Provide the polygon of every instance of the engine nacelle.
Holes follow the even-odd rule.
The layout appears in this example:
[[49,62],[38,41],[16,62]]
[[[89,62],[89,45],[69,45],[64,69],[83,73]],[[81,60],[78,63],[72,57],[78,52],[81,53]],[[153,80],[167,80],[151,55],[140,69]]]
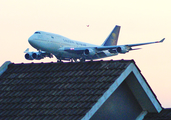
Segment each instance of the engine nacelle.
[[33,59],[38,60],[45,58],[46,57],[52,58],[54,56],[50,53],[40,52],[27,52],[25,55],[25,59],[30,60],[35,60]]
[[97,53],[92,49],[89,48],[84,51],[84,55],[88,56],[87,55],[93,56]]
[[41,54],[43,53],[38,52],[34,52],[32,55],[32,58],[38,60],[43,59],[45,57]]
[[108,51],[111,53],[118,53],[116,49],[109,49]]
[[116,49],[118,53],[125,53],[129,51],[127,47],[125,46],[118,46],[120,47],[116,47],[118,48]]
[[33,53],[31,52],[29,52],[25,54],[25,59],[29,60],[33,60],[34,58],[32,56]]

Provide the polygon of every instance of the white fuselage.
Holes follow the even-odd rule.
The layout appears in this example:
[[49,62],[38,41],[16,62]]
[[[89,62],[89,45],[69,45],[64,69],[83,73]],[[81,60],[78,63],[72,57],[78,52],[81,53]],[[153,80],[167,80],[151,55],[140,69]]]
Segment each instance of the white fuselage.
[[[78,59],[82,57],[82,55],[72,52],[74,53],[72,53],[64,51],[63,47],[68,48],[66,47],[72,48],[70,47],[77,48],[85,48],[92,47],[96,47],[99,45],[95,45],[78,41],[74,40],[72,40],[63,36],[56,34],[41,31],[40,31],[35,32],[28,40],[31,45],[38,50],[45,51],[54,54],[57,58],[68,59],[73,58]],[[96,59],[111,56],[115,55],[114,53],[112,54],[106,50],[102,52],[104,53],[103,54],[94,56],[93,60],[94,59]],[[83,56],[87,59],[91,59],[93,57],[91,56]]]
[[24,53],[26,53],[24,57],[28,60],[39,60],[44,58],[47,57],[51,58],[54,54],[58,61],[65,60],[69,60],[73,61],[74,60],[76,62],[78,58],[81,62],[84,62],[86,60],[90,60],[103,58],[120,54],[124,54],[130,51],[134,50],[138,50],[138,48],[131,48],[134,47],[144,45],[152,44],[156,43],[160,43],[164,41],[166,39],[164,38],[159,41],[150,42],[134,44],[118,45],[117,44],[120,28],[120,26],[116,25],[112,31],[106,39],[101,46],[97,45],[95,45],[70,39],[60,35],[46,32],[40,31],[36,31],[28,40],[31,46],[32,46],[38,50],[37,52],[29,52],[29,49],[27,48]]

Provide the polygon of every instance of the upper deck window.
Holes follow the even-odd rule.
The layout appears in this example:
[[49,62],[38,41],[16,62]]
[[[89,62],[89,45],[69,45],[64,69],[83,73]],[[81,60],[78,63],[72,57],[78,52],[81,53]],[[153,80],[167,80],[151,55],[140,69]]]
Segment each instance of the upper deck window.
[[42,34],[39,32],[35,32],[35,34]]

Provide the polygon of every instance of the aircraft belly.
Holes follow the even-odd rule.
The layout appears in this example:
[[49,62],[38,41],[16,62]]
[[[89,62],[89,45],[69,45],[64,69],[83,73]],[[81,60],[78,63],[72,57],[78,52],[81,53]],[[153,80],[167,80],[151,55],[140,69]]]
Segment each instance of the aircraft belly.
[[74,58],[79,59],[80,57],[81,56],[73,53],[67,53],[69,52],[58,50],[60,51],[55,51],[57,52],[53,53],[57,58],[67,59]]
[[75,53],[71,53],[64,51],[59,51],[55,53],[55,55],[58,59],[59,57],[64,58],[69,58],[67,59],[74,58],[79,59],[83,57],[86,59],[90,60],[93,59],[98,59],[107,57],[116,55],[119,53],[111,53],[107,51],[101,52],[99,52],[92,56],[88,55],[79,54]]

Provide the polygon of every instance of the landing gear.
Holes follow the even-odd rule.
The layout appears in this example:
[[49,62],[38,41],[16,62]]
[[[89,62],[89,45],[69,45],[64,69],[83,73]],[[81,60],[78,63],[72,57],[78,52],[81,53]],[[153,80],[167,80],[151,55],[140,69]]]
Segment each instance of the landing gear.
[[77,59],[72,59],[75,61],[73,62],[78,62]]
[[[86,59],[83,57],[79,58],[81,59],[73,58],[63,59],[61,58],[57,59],[58,64],[59,63],[64,62],[62,60],[70,61],[71,62],[85,62]],[[78,61],[78,60],[79,60],[80,61]]]
[[80,62],[85,62],[85,58],[80,58]]
[[61,57],[60,59],[57,59],[57,62],[61,63],[62,61]]
[[58,63],[61,63],[63,61],[61,60],[57,60]]
[[69,58],[71,59],[68,61],[73,62],[77,62],[77,59],[73,58]]
[[78,58],[70,58],[70,61],[73,62],[78,62],[77,59]]

